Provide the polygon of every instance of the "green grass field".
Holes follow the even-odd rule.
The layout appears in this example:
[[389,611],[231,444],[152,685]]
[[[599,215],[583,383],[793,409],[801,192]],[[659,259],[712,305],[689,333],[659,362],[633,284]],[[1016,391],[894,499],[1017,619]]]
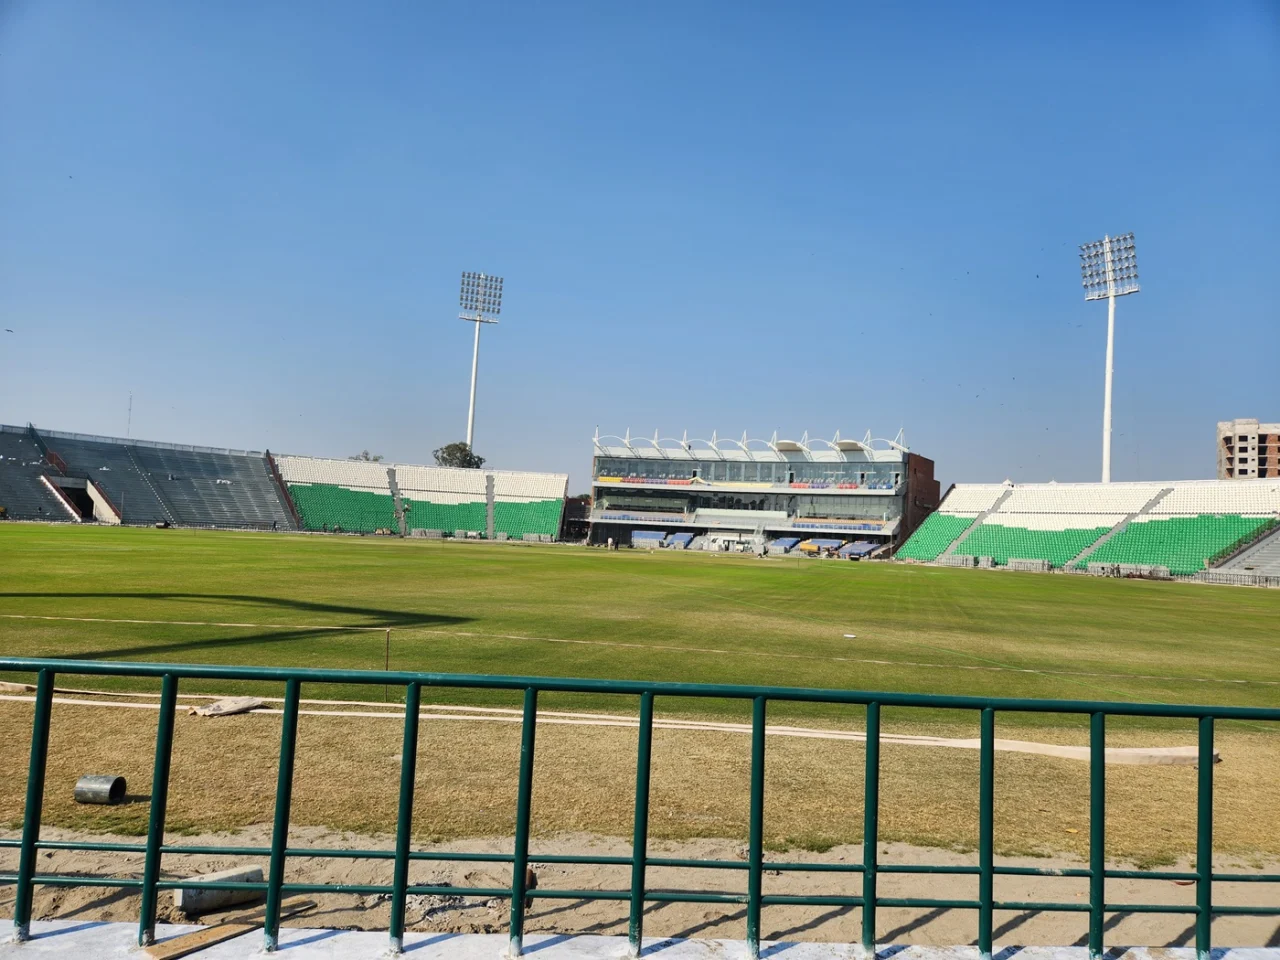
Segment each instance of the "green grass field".
[[[767,560],[692,552],[603,551],[584,548],[17,524],[0,525],[0,649],[7,655],[380,669],[385,654],[382,631],[322,628],[391,627],[391,667],[408,670],[770,684],[922,692],[1261,705],[1280,703],[1280,591],[801,559]],[[741,704],[689,702],[688,711],[741,713]]]

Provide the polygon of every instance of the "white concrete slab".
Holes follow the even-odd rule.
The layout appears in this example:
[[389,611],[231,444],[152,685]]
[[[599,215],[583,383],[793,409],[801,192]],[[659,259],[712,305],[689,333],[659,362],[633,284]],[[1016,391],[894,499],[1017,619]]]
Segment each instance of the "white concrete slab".
[[[12,943],[12,921],[0,919],[0,960],[81,960],[103,958],[140,958],[135,945],[136,925],[69,920],[33,922],[31,940],[22,944]],[[283,960],[387,960],[388,942],[386,933],[282,927],[278,955]],[[496,960],[506,955],[507,935],[408,933],[405,938],[405,956],[411,960]],[[525,939],[525,955],[540,960],[617,960],[627,955],[626,939],[617,937],[533,934]],[[645,939],[643,956],[657,960],[747,960],[745,941]],[[761,957],[783,960],[853,960],[861,957],[860,948],[850,944],[788,943],[762,943]],[[980,960],[976,946],[945,947],[882,945],[877,952],[878,960]],[[260,930],[189,955],[200,960],[264,960]],[[1088,960],[1086,947],[1003,947],[996,950],[995,960]],[[1195,960],[1194,948],[1146,949],[1110,950],[1110,960]],[[1280,960],[1280,948],[1215,948],[1213,960]],[[158,941],[200,929],[198,925],[157,925]]]

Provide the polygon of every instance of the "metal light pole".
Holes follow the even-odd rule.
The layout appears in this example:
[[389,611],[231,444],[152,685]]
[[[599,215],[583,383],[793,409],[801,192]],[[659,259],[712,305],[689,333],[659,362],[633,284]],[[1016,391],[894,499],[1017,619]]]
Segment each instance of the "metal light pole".
[[1117,297],[1139,291],[1134,234],[1130,233],[1117,237],[1104,236],[1102,240],[1081,245],[1082,284],[1086,293],[1086,301],[1108,299],[1108,326],[1103,418],[1102,483],[1111,483],[1112,384],[1113,378],[1115,303]]
[[458,318],[475,323],[475,333],[466,442],[469,449],[473,449],[473,441],[479,348],[481,325],[485,323],[497,323],[501,309],[503,278],[491,276],[482,273],[462,272],[459,304],[463,309]]

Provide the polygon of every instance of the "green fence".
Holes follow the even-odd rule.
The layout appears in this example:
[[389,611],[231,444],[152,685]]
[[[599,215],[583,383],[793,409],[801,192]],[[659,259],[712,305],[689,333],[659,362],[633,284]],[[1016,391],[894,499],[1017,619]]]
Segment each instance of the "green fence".
[[[521,954],[526,903],[534,898],[618,900],[630,903],[629,939],[633,956],[639,952],[645,902],[745,904],[749,953],[758,957],[761,909],[770,905],[847,906],[861,909],[863,946],[874,950],[877,907],[977,910],[980,954],[991,957],[993,910],[1087,912],[1090,957],[1102,957],[1105,914],[1121,912],[1194,915],[1198,958],[1209,960],[1214,915],[1280,916],[1280,905],[1232,906],[1213,903],[1215,881],[1280,882],[1280,875],[1215,873],[1212,868],[1214,720],[1280,721],[1280,709],[965,697],[791,688],[441,674],[0,658],[0,673],[35,674],[36,690],[22,839],[0,841],[0,846],[20,849],[18,873],[0,875],[0,884],[17,884],[13,921],[17,940],[28,937],[35,884],[139,889],[142,901],[138,942],[153,941],[158,891],[195,887],[266,892],[265,949],[276,949],[282,896],[307,893],[390,894],[392,950],[402,950],[407,895],[428,894],[509,899],[511,953]],[[269,848],[171,845],[163,841],[178,684],[190,679],[282,682],[285,686],[274,822]],[[142,844],[41,841],[40,829],[54,681],[57,675],[160,678],[161,693],[147,838]],[[394,850],[333,850],[287,846],[300,696],[303,683],[389,685],[405,688],[405,712],[399,802]],[[422,688],[506,689],[524,692],[514,845],[510,855],[413,850],[410,838]],[[639,718],[633,856],[530,855],[529,836],[538,697],[541,692],[607,694],[639,699]],[[651,750],[656,697],[724,698],[750,701],[752,711],[749,839],[746,862],[651,857],[647,851]],[[863,863],[857,864],[778,862],[764,858],[763,841],[766,712],[770,701],[865,706],[866,729]],[[878,864],[880,718],[883,706],[973,710],[980,716],[979,851],[976,866]],[[998,712],[1074,714],[1090,716],[1090,859],[1088,868],[1060,870],[995,865],[993,818],[995,717]],[[1198,803],[1195,871],[1114,870],[1105,868],[1105,725],[1107,716],[1179,718],[1198,720]],[[270,857],[266,882],[208,882],[160,879],[162,856],[179,853]],[[286,883],[285,861],[292,856],[394,860],[392,885]],[[39,850],[93,850],[146,854],[142,879],[54,875],[35,872]],[[408,884],[409,863],[416,860],[479,861],[511,864],[510,888],[467,888]],[[532,863],[630,866],[629,890],[526,889],[527,867]],[[1063,876],[1089,879],[1089,903],[999,901],[994,898],[995,876]],[[977,899],[940,899],[879,896],[880,874],[960,874],[978,877]],[[762,879],[765,870],[861,874],[861,895],[764,895]],[[652,866],[738,870],[747,873],[745,894],[651,888],[645,871]],[[1106,879],[1193,881],[1197,892],[1194,906],[1107,902]]]

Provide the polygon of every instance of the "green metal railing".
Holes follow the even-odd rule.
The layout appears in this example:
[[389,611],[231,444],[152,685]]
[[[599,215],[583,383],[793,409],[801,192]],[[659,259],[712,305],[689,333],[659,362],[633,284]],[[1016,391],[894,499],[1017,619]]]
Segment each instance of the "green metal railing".
[[[1104,915],[1122,912],[1194,915],[1197,955],[1202,960],[1210,957],[1211,921],[1215,915],[1280,916],[1280,905],[1214,905],[1215,882],[1280,883],[1280,875],[1217,873],[1212,868],[1214,720],[1280,721],[1280,708],[1216,707],[1132,703],[965,697],[792,688],[441,674],[0,658],[0,673],[34,673],[37,677],[22,839],[0,841],[0,846],[20,849],[17,874],[0,874],[0,884],[17,884],[14,912],[15,939],[28,938],[34,886],[94,886],[140,890],[139,944],[153,942],[158,891],[196,888],[266,892],[265,950],[277,948],[282,896],[309,893],[390,894],[392,950],[402,950],[406,896],[426,894],[510,899],[510,953],[521,955],[526,905],[532,899],[603,899],[629,902],[629,938],[632,955],[639,955],[646,902],[744,904],[750,956],[759,956],[761,908],[772,905],[837,906],[861,909],[863,946],[875,949],[877,907],[977,910],[980,954],[991,957],[993,910],[1088,912],[1090,957],[1103,956]],[[189,679],[284,682],[285,690],[273,831],[269,848],[171,845],[163,841],[178,685]],[[147,837],[144,844],[42,841],[40,835],[54,680],[59,675],[159,678],[162,682]],[[300,695],[303,683],[390,685],[405,689],[405,722],[394,850],[339,850],[289,847],[288,838]],[[524,695],[514,848],[510,855],[413,850],[411,832],[422,687],[521,691]],[[632,856],[532,855],[529,840],[538,696],[542,692],[620,695],[640,698]],[[749,844],[746,862],[649,857],[648,825],[654,701],[658,697],[724,698],[751,701]],[[763,850],[766,711],[770,702],[841,704],[866,707],[864,849],[861,864],[766,861]],[[972,866],[880,864],[877,858],[881,709],[885,707],[973,710],[980,716],[978,865]],[[998,712],[1075,714],[1090,717],[1090,866],[1063,870],[994,865],[994,721]],[[1194,871],[1108,870],[1105,865],[1105,719],[1109,716],[1195,719],[1198,723],[1198,792],[1197,847]],[[285,864],[290,856],[394,860],[392,885],[285,883]],[[263,882],[210,882],[160,879],[164,854],[269,856],[268,876]],[[143,878],[104,878],[37,873],[37,853],[43,849],[145,853]],[[621,890],[527,889],[527,869],[530,863],[630,866],[630,888]],[[512,867],[510,888],[469,888],[409,884],[409,864],[422,860],[506,863]],[[1089,879],[1089,903],[1001,901],[993,896],[996,876],[1045,876]],[[886,898],[877,892],[880,874],[952,874],[978,877],[977,899]],[[767,895],[761,881],[765,870],[862,874],[861,895]],[[645,877],[649,866],[746,871],[746,893],[651,888]],[[1195,905],[1107,902],[1107,879],[1181,880],[1195,883]]]

